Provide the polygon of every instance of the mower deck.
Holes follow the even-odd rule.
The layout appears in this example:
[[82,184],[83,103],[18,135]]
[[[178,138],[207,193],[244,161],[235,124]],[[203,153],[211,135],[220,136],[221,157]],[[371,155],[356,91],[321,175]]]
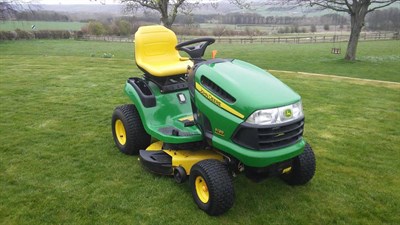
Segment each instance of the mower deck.
[[207,159],[214,159],[222,161],[223,160],[223,156],[214,151],[210,150],[201,149],[197,150],[177,150],[163,149],[163,143],[159,141],[152,144],[145,150],[140,150],[139,154],[141,163],[144,167],[152,172],[163,175],[173,175],[173,168],[179,167],[179,166],[185,169],[187,175],[190,175],[190,171],[193,165],[202,160]]

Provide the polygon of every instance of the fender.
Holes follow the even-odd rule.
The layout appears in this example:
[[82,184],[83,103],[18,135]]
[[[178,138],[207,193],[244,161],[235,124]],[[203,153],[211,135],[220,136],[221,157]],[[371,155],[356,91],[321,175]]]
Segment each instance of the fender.
[[[154,107],[156,106],[156,100],[155,96],[152,92],[151,90],[146,83],[145,80],[135,77],[131,78],[130,77],[127,81],[127,85],[129,84],[133,87],[137,94],[143,106],[147,108]],[[128,91],[127,88],[129,87],[126,87],[126,91]],[[137,104],[136,101],[135,104]]]

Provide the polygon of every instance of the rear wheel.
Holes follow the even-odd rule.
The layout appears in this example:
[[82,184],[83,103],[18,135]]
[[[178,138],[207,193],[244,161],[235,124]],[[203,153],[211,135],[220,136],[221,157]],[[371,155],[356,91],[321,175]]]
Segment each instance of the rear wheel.
[[222,214],[229,210],[233,206],[234,200],[234,190],[233,185],[232,178],[229,173],[228,169],[224,164],[217,160],[203,160],[194,165],[191,170],[189,178],[193,196],[194,200],[198,207],[204,211],[208,214],[214,216]]
[[292,167],[291,170],[286,173],[281,175],[281,177],[287,184],[292,185],[303,185],[309,182],[313,177],[314,176],[316,167],[315,156],[311,147],[308,143],[307,143],[304,150],[302,154],[293,159]]
[[112,116],[112,131],[114,140],[116,145],[120,151],[124,153],[129,155],[138,154],[140,149],[144,149],[150,144],[151,138],[145,131],[138,112],[135,106],[131,104],[123,105],[116,107]]

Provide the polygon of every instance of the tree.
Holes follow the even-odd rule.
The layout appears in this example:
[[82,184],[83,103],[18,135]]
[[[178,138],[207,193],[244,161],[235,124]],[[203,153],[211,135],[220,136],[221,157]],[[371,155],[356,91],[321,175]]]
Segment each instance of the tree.
[[[21,11],[25,9],[26,8],[29,10],[31,10],[31,6],[29,5],[33,2],[32,1],[22,0],[0,0],[0,20],[6,20],[11,18],[15,16],[18,11]],[[28,7],[24,7],[24,5],[26,6]]]
[[317,30],[316,25],[312,24],[310,28],[310,32],[315,33]]
[[132,32],[132,24],[125,20],[120,20],[117,22],[118,28],[119,26],[120,35],[124,35],[126,36],[131,34]]
[[185,8],[189,8],[199,3],[200,2],[189,3],[185,0],[121,0],[121,3],[125,4],[125,10],[129,12],[130,11],[135,11],[139,8],[154,10],[160,13],[161,17],[160,20],[162,24],[166,27],[171,28],[171,27],[175,20],[179,9],[184,10]]
[[[381,8],[386,7],[396,2],[399,2],[400,0],[295,0],[299,3],[303,3],[307,4],[311,6],[315,6],[319,7],[323,9],[329,9],[340,12],[345,12],[349,14],[351,19],[351,32],[346,51],[345,60],[352,61],[356,60],[356,55],[358,43],[362,28],[365,26],[365,18],[367,14]],[[292,2],[293,0],[287,0]]]
[[[279,2],[279,4],[291,4],[293,7],[293,3],[296,5],[308,5],[312,7],[314,6],[318,7],[322,9],[330,9],[339,12],[344,12],[349,14],[351,19],[351,31],[345,57],[345,60],[352,61],[356,59],[357,46],[361,31],[365,24],[365,18],[367,14],[376,10],[382,8],[386,7],[396,2],[400,2],[400,0],[284,0]],[[228,0],[232,3],[237,5],[242,8],[251,7],[247,0]],[[276,4],[275,1],[265,0],[265,4]]]
[[368,15],[366,19],[367,23],[367,26],[369,30],[387,30],[396,31],[400,30],[400,9],[396,8],[389,8],[387,9],[381,10],[377,10]]
[[88,25],[88,32],[93,35],[100,36],[98,35],[102,35],[106,33],[106,30],[103,24],[99,22],[95,21],[91,21]]

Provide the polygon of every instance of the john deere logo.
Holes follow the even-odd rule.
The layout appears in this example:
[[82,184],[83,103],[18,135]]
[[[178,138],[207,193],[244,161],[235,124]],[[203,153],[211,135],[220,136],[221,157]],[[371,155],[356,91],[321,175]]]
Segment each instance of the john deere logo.
[[284,116],[287,118],[291,118],[292,116],[292,110],[290,109],[286,109],[284,112]]
[[215,133],[221,136],[224,136],[224,131],[220,129],[216,128],[215,129]]

